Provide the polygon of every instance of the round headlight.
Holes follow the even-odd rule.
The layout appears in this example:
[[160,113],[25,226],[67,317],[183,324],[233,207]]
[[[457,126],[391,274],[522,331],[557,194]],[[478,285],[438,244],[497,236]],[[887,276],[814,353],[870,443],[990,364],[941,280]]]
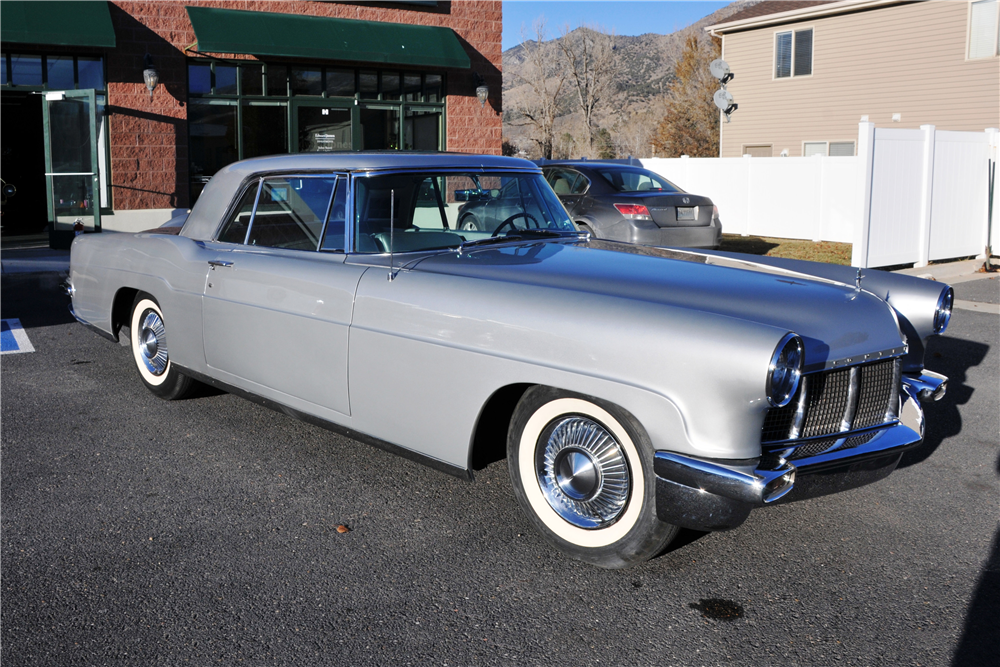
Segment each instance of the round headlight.
[[788,333],[781,339],[774,352],[771,359],[767,376],[766,391],[770,404],[775,407],[784,407],[790,402],[797,390],[801,376],[804,360],[804,348],[802,340],[799,336],[793,333]]
[[954,290],[950,287],[942,293],[938,301],[934,316],[933,324],[935,333],[939,334],[944,332],[947,327],[951,317],[954,300]]

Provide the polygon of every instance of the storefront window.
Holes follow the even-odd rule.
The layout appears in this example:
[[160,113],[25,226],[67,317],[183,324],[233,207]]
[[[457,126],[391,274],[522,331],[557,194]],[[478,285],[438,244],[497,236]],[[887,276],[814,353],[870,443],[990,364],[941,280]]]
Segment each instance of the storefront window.
[[360,111],[360,121],[362,128],[362,142],[361,150],[399,149],[399,112],[397,108],[371,107],[363,107]]
[[290,76],[292,95],[311,95],[318,96],[323,93],[322,73],[319,69],[291,68],[291,78]]
[[273,65],[267,65],[267,95],[284,97],[288,96],[287,68],[285,66]]
[[382,74],[382,100],[400,100],[400,77],[398,73],[389,73],[387,72]]
[[238,160],[237,139],[237,106],[191,102],[188,107],[188,126],[190,138],[189,148],[191,173],[193,177],[211,176],[223,167]]
[[439,109],[417,109],[407,108],[404,126],[404,150],[436,151],[440,149],[440,129],[442,114]]
[[99,57],[77,57],[78,81],[78,88],[82,89],[93,88],[102,91],[105,87],[103,69],[103,60]]
[[12,83],[16,86],[42,86],[42,60],[41,56],[28,55],[15,55],[11,55],[11,65]]
[[193,59],[188,61],[189,96],[188,119],[192,199],[196,199],[206,181],[225,165],[240,159],[293,152],[315,152],[361,150],[442,150],[445,116],[443,75],[439,74],[301,64],[288,65],[250,61],[228,61]]
[[210,65],[193,64],[188,66],[188,86],[189,94],[197,93],[198,94],[203,94],[211,93],[211,70]]
[[216,64],[215,67],[215,93],[219,95],[237,95],[237,66]]
[[326,88],[327,96],[334,97],[353,97],[355,93],[355,74],[354,70],[328,68],[326,72]]
[[73,56],[49,56],[46,63],[47,67],[47,88],[55,90],[60,90],[73,89],[75,85],[73,67]]
[[259,96],[263,95],[263,67],[259,65],[240,65],[242,91],[242,95],[249,96]]
[[378,99],[378,73],[373,71],[361,71],[359,77],[359,91],[361,99]]
[[242,105],[243,158],[288,153],[287,118],[287,105],[248,102]]

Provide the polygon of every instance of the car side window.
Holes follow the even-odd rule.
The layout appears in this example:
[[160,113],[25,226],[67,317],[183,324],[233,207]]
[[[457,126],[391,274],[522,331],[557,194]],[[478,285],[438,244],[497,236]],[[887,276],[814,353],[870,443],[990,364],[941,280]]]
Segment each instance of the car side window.
[[306,250],[316,250],[319,245],[319,240],[337,177],[322,178],[288,177],[265,179],[262,187],[248,238],[247,245]]
[[568,170],[567,173],[572,179],[570,189],[570,194],[577,195],[585,194],[589,188],[590,182],[582,173]]
[[569,169],[553,168],[545,172],[546,179],[557,195],[577,195],[584,194],[587,190],[589,186],[589,181],[579,172]]
[[259,181],[255,181],[252,186],[248,186],[241,196],[238,204],[230,217],[227,221],[218,237],[219,242],[243,244],[245,240],[247,232],[250,226],[251,217],[259,188]]
[[346,245],[345,235],[347,190],[348,186],[346,178],[340,178],[335,187],[336,188],[325,231],[321,250],[333,252],[344,252]]

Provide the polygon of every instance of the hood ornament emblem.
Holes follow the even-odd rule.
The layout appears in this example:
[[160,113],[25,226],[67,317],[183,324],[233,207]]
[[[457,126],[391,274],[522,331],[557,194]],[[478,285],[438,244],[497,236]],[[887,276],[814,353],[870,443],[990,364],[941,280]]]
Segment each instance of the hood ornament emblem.
[[861,290],[862,279],[863,279],[862,269],[859,267],[857,271],[855,283],[855,293],[851,296],[851,300],[853,300],[860,294]]

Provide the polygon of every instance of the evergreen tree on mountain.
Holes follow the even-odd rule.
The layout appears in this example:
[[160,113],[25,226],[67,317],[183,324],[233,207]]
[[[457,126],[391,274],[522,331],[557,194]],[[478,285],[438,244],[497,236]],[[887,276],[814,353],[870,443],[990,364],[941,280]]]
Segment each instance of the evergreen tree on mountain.
[[657,157],[678,157],[685,154],[694,157],[717,157],[719,153],[720,112],[713,102],[713,96],[719,84],[709,71],[709,63],[719,57],[720,47],[719,42],[699,40],[697,35],[693,34],[688,36],[675,70],[676,80],[667,95],[665,114],[658,126],[653,142]]

